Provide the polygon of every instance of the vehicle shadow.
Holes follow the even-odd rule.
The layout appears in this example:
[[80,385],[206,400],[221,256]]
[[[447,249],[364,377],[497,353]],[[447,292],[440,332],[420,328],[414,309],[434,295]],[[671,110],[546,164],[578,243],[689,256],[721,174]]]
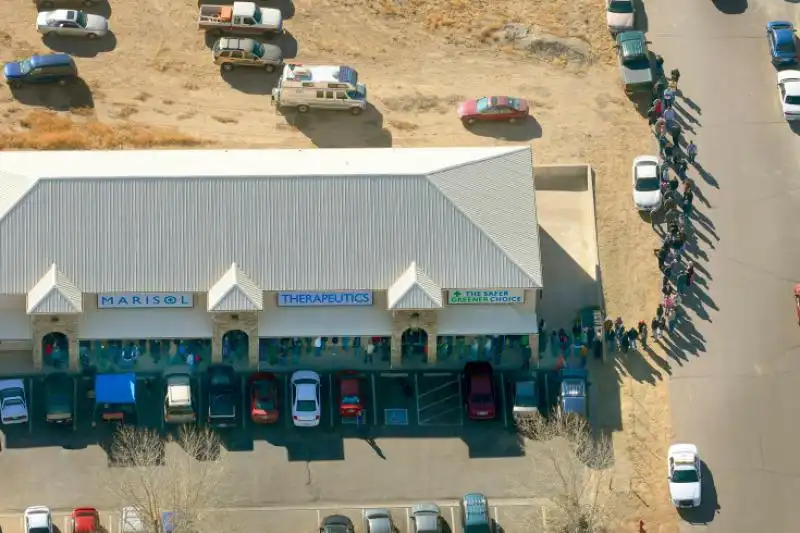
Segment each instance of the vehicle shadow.
[[713,0],[715,7],[721,12],[725,14],[743,14],[748,8],[748,0]]
[[110,19],[113,11],[111,4],[107,1],[101,1],[92,6],[84,7],[82,8],[88,13],[99,15],[105,17],[106,19]]
[[94,39],[82,38],[72,38],[51,34],[43,36],[43,42],[47,47],[56,52],[66,53],[76,57],[88,58],[97,56],[98,54],[112,51],[116,48],[117,42],[116,36],[113,32],[109,31],[105,36]]
[[296,128],[308,138],[318,148],[352,148],[375,147],[391,147],[393,143],[392,135],[390,131],[384,127],[382,113],[369,103],[366,109],[361,115],[354,116],[346,111],[322,110],[313,109],[307,113],[299,113],[294,110],[286,109],[281,111],[287,124]]
[[679,508],[678,512],[682,519],[691,524],[707,524],[712,522],[721,509],[718,501],[718,497],[712,473],[705,462],[701,460],[701,477],[702,481],[701,496],[701,506],[691,509]]
[[533,117],[531,116],[526,119],[512,123],[504,122],[479,122],[467,127],[472,134],[484,137],[492,137],[499,140],[515,141],[520,142],[541,138],[543,132],[540,123]]
[[280,72],[268,73],[262,69],[251,67],[240,67],[230,71],[226,71],[220,67],[221,78],[233,88],[246,94],[263,95],[270,95],[273,88],[277,86]]
[[298,41],[290,31],[284,31],[284,33],[269,42],[280,47],[282,51],[284,59],[292,59],[297,57],[299,49]]
[[636,14],[636,28],[640,31],[647,32],[649,29],[649,21],[645,6],[643,0],[633,0],[633,3]]
[[12,90],[13,97],[22,104],[61,111],[79,108],[95,108],[92,91],[83,79],[79,78],[65,87],[55,86],[27,86]]

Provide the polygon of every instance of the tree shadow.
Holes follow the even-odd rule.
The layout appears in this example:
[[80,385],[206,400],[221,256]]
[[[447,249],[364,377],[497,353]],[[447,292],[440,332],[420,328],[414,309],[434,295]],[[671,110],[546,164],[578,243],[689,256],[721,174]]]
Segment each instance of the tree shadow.
[[43,42],[47,47],[56,52],[66,53],[76,57],[88,58],[95,57],[99,54],[113,51],[116,47],[117,41],[115,34],[110,30],[106,35],[95,39],[68,37],[52,34],[43,36]]
[[736,14],[743,14],[748,8],[748,0],[713,0],[714,4],[719,11],[725,14],[735,15]]
[[718,501],[718,497],[714,481],[713,475],[705,462],[701,460],[701,477],[702,481],[701,492],[701,505],[696,508],[679,508],[678,513],[683,520],[691,524],[707,524],[712,522],[721,509]]
[[469,131],[476,135],[484,137],[492,137],[499,140],[516,141],[521,142],[540,138],[542,135],[542,127],[534,117],[530,116],[525,119],[513,123],[505,122],[478,122],[468,127]]
[[390,131],[383,127],[383,114],[376,108],[369,103],[363,114],[355,116],[344,110],[323,110],[313,109],[306,113],[300,113],[295,110],[287,109],[280,110],[288,124],[296,128],[308,138],[318,148],[349,148],[392,147],[392,135]]
[[41,86],[28,85],[17,89],[12,89],[12,95],[20,103],[27,105],[62,111],[79,108],[94,108],[95,104],[91,90],[83,79],[77,78],[71,83],[63,87],[55,85]]

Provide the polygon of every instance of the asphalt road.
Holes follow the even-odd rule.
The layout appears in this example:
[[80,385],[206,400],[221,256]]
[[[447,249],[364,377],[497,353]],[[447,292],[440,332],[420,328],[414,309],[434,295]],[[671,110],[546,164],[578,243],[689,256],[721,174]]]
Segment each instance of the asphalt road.
[[651,48],[665,58],[665,70],[680,68],[682,92],[693,101],[695,108],[680,100],[686,114],[693,115],[700,161],[707,174],[694,176],[710,205],[695,201],[703,223],[694,222],[700,236],[694,254],[700,258],[701,296],[689,302],[694,308],[675,341],[671,393],[676,440],[697,443],[707,466],[703,507],[697,512],[683,514],[684,519],[708,525],[684,527],[685,531],[703,530],[715,532],[794,531],[800,521],[800,507],[793,503],[800,487],[800,428],[796,417],[800,375],[800,335],[792,295],[793,285],[800,280],[800,140],[782,118],[765,36],[765,22],[776,18],[800,21],[799,4],[770,0],[656,0],[646,3]]

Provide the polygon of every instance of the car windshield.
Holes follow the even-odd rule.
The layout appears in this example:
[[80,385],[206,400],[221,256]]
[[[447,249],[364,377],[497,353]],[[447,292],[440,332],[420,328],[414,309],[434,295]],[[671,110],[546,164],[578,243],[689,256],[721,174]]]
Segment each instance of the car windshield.
[[296,406],[296,411],[301,412],[312,412],[316,411],[316,402],[313,400],[298,400]]
[[216,374],[212,376],[210,384],[211,386],[220,388],[225,387],[230,387],[231,383],[227,375],[220,374]]
[[476,110],[478,113],[482,113],[489,109],[491,107],[491,103],[489,98],[484,97],[484,98],[479,99],[476,104]]
[[787,95],[785,99],[785,103],[787,104],[794,105],[800,105],[800,96],[797,96]]
[[487,394],[474,394],[470,397],[472,402],[478,404],[487,404],[492,402],[491,395]]
[[622,14],[633,13],[633,6],[632,2],[622,0],[620,1],[612,1],[609,6],[608,10],[613,13],[618,13]]
[[636,190],[644,192],[651,192],[656,191],[660,189],[660,182],[658,178],[639,178],[636,182]]
[[79,11],[76,15],[75,19],[78,25],[85,28],[86,27],[88,22],[87,15],[84,13]]
[[262,15],[260,9],[255,9],[255,10],[253,14],[253,19],[256,24],[261,24],[262,20]]
[[687,469],[685,470],[677,470],[673,471],[672,478],[672,483],[694,483],[699,481],[697,473],[694,469]]
[[24,405],[22,399],[20,398],[13,398],[5,400],[4,405],[7,406],[11,406]]
[[358,396],[350,395],[346,396],[343,396],[341,402],[343,404],[357,405],[361,402]]
[[786,52],[790,53],[795,51],[794,43],[791,41],[784,41],[782,42],[776,42],[776,49],[780,52]]
[[33,69],[32,64],[30,60],[24,60],[19,63],[21,73],[23,74],[27,74]]
[[49,529],[46,527],[32,527],[28,529],[28,533],[49,533]]
[[265,48],[262,44],[256,42],[253,46],[252,52],[256,57],[261,58],[263,57]]

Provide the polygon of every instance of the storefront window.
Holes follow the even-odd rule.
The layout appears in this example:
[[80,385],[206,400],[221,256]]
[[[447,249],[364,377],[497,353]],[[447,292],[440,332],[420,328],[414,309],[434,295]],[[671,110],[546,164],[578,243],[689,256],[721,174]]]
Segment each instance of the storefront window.
[[261,366],[295,366],[303,364],[303,361],[310,361],[306,364],[324,364],[323,359],[327,357],[351,357],[354,365],[378,363],[390,361],[390,337],[352,337],[348,336],[338,337],[317,336],[311,337],[259,338],[259,361]]
[[185,364],[196,370],[203,370],[211,361],[211,339],[144,339],[132,340],[107,339],[103,340],[86,340],[79,342],[81,366],[85,372],[111,373],[116,372],[162,372],[167,366]]
[[240,330],[233,330],[225,333],[222,338],[222,358],[223,362],[231,364],[246,363],[249,357],[249,336],[244,332]]
[[426,331],[420,328],[411,328],[404,331],[402,335],[402,354],[404,361],[411,362],[418,362],[427,363],[428,357],[428,335]]

